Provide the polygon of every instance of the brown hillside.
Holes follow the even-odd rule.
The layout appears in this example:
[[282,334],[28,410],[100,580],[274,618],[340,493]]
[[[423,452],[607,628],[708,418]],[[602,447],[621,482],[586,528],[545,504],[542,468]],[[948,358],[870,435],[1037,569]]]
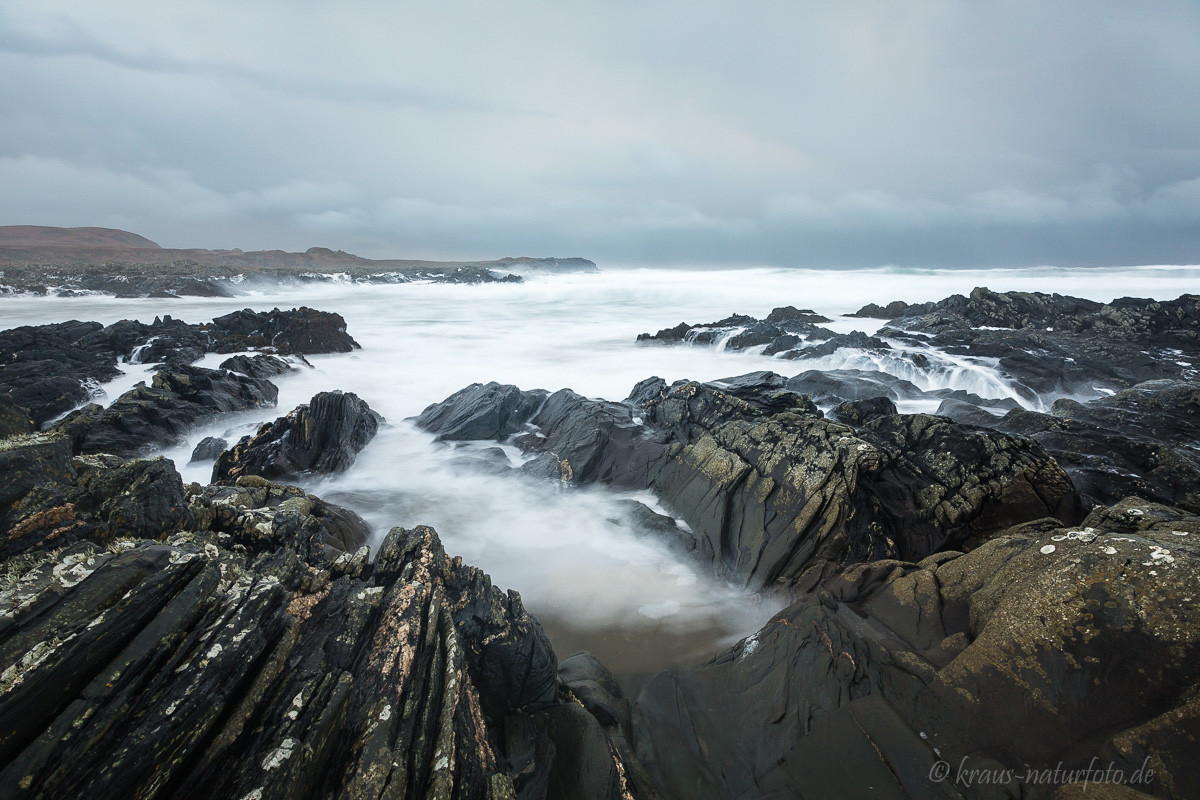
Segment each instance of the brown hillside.
[[0,226],[0,246],[25,247],[61,247],[134,249],[149,248],[159,249],[158,244],[140,235],[122,230],[98,227],[86,227],[66,228],[45,226],[15,225],[13,226]]

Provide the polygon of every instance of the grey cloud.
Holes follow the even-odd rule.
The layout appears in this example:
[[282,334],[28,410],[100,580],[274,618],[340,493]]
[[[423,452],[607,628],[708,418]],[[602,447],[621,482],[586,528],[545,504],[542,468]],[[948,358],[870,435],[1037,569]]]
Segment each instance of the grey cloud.
[[901,4],[864,0],[836,4],[732,3],[406,4],[214,3],[201,10],[126,0],[91,9],[67,2],[14,0],[0,15],[0,172],[0,222],[117,225],[176,246],[300,248],[320,244],[376,256],[481,258],[507,254],[575,254],[613,263],[770,263],[811,266],[1200,262],[1200,89],[1200,7],[1186,3],[1134,7],[1119,1]]

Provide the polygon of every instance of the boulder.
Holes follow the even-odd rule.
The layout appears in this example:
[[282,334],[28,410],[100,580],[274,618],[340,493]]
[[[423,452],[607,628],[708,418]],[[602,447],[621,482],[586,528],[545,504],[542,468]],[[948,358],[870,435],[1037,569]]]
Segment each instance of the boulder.
[[501,440],[522,430],[524,423],[537,409],[550,393],[543,391],[522,392],[518,387],[491,382],[487,384],[471,384],[440,403],[431,404],[414,420],[419,427],[436,432],[440,440]]
[[252,436],[243,437],[236,445],[220,454],[214,466],[213,482],[227,481],[242,475],[257,475],[268,478],[292,478],[311,473],[325,474],[343,472],[353,464],[357,455],[375,435],[383,419],[354,393],[320,392],[307,404],[298,407],[287,415],[264,425]]
[[270,378],[293,372],[296,368],[282,358],[267,354],[258,354],[253,356],[239,355],[227,359],[220,364],[219,368],[257,378]]
[[210,325],[218,341],[216,352],[235,352],[248,349],[271,348],[281,354],[346,353],[358,348],[357,342],[347,333],[345,320],[339,314],[303,307],[286,311],[276,308],[269,312],[256,312],[246,309],[215,318]]
[[223,438],[209,436],[201,440],[193,450],[190,459],[190,463],[215,460],[218,456],[228,448],[228,441]]

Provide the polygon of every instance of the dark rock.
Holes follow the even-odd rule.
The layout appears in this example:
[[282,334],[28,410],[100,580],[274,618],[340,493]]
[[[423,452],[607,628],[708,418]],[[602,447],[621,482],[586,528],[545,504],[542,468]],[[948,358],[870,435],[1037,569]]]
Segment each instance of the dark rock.
[[370,528],[362,518],[352,511],[306,494],[300,488],[273,483],[257,476],[242,476],[230,485],[205,487],[192,499],[192,508],[200,526],[230,535],[235,542],[255,552],[285,547],[312,563],[323,563],[334,560],[344,553],[354,553],[370,540]]
[[745,327],[745,329],[726,340],[724,349],[731,351],[738,351],[758,346],[770,344],[780,337],[786,335],[784,331],[769,322],[755,322]]
[[209,436],[201,440],[193,450],[189,462],[209,461],[214,460],[224,451],[228,448],[228,441],[223,438]]
[[345,320],[338,314],[303,307],[287,311],[255,312],[249,308],[213,319],[212,328],[219,338],[218,353],[269,347],[282,354],[346,353],[360,347],[347,332]]
[[820,344],[792,350],[782,357],[789,359],[804,359],[824,357],[830,355],[843,348],[861,349],[871,351],[879,351],[890,350],[891,346],[886,342],[876,337],[870,336],[857,331],[847,334],[836,335]]
[[6,476],[5,492],[0,493],[0,529],[6,532],[0,540],[0,558],[38,547],[65,546],[83,538],[105,545],[117,536],[154,537],[180,529],[193,521],[180,479],[171,462],[164,459],[126,461],[114,456],[72,457],[69,439],[60,435],[42,434],[8,439],[0,450],[0,473]]
[[697,325],[682,323],[674,328],[660,330],[657,334],[641,333],[636,340],[671,344],[686,343],[705,346],[723,342],[723,349],[737,351],[763,346],[765,355],[772,355],[791,350],[799,344],[802,336],[821,339],[834,337],[833,332],[817,327],[814,322],[828,322],[829,320],[806,310],[802,311],[789,306],[775,309],[766,321],[743,315],[735,314],[719,321]]
[[161,363],[186,364],[196,361],[212,348],[215,339],[201,326],[192,325],[165,315],[148,325],[130,320],[122,320],[87,336],[80,342],[85,346],[93,345],[100,346],[120,355],[123,360],[129,363]]
[[1200,295],[1184,295],[1172,302],[1125,298],[1103,305],[1087,300],[1057,295],[1018,292],[998,293],[977,287],[968,298],[958,295],[937,302],[911,307],[882,334],[934,346],[948,352],[980,358],[998,359],[998,369],[1015,383],[1029,401],[1045,395],[1084,394],[1096,396],[1099,389],[1120,390],[1145,381],[1159,379],[1195,379],[1200,356],[1200,334],[1196,333],[1200,315]]
[[14,404],[29,409],[34,424],[38,426],[86,401],[99,382],[110,380],[120,374],[117,365],[117,354],[105,346],[82,346],[81,339],[103,328],[99,323],[71,321],[38,326],[26,326],[0,331],[0,393],[6,394]]
[[213,482],[228,481],[242,475],[257,475],[268,478],[292,478],[311,473],[325,474],[343,472],[353,464],[357,455],[375,435],[383,419],[354,393],[321,392],[288,414],[262,426],[255,435],[246,437],[218,456],[213,473]]
[[681,323],[673,328],[662,329],[655,334],[644,333],[637,335],[637,341],[654,341],[664,343],[683,342],[686,335],[694,326],[682,321]]
[[278,389],[268,381],[223,371],[190,366],[179,366],[162,370],[155,374],[151,386],[139,385],[119,398],[106,409],[92,407],[83,409],[59,423],[59,429],[70,431],[79,453],[112,453],[125,456],[135,455],[152,446],[161,446],[179,442],[193,427],[221,413],[275,405]]
[[[885,308],[873,303],[864,306],[857,311],[845,316],[863,318],[873,318],[891,320],[910,314],[910,309],[917,308],[903,301],[892,301]],[[925,308],[919,304],[919,308]]]
[[834,404],[850,400],[864,400],[882,396],[894,401],[922,397],[923,393],[914,383],[884,372],[862,370],[845,369],[841,370],[810,370],[799,374],[787,380],[785,386],[794,391],[808,394],[819,404]]
[[897,408],[890,398],[880,396],[861,400],[845,401],[834,408],[830,413],[831,418],[855,427],[858,427],[867,422],[876,418],[897,414]]
[[[489,427],[507,431],[530,425],[535,431],[514,441],[536,457],[524,469],[571,484],[603,483],[627,489],[653,489],[695,532],[696,553],[719,573],[752,586],[795,585],[807,571],[816,574],[833,565],[887,557],[919,558],[942,549],[973,543],[1013,523],[1048,515],[1072,522],[1081,514],[1079,499],[1063,472],[1037,443],[924,415],[880,417],[864,424],[859,431],[820,418],[808,398],[779,387],[781,378],[769,372],[707,384],[678,383],[670,387],[656,379],[635,386],[636,407],[583,398],[565,389],[550,396],[533,416],[490,417]],[[417,424],[439,434],[438,420],[460,420],[466,396],[461,393],[427,410]],[[505,404],[514,411],[533,406],[533,396]]]
[[441,403],[430,404],[414,421],[419,427],[436,432],[440,440],[501,440],[522,430],[525,421],[529,419],[550,393],[542,391],[522,392],[518,387],[491,382],[487,384],[472,384]]
[[1153,381],[1085,404],[1062,399],[1054,404],[1050,414],[1020,410],[986,421],[999,430],[1029,436],[1043,445],[1060,462],[1082,493],[1094,503],[1111,504],[1130,494],[1200,512],[1200,455],[1196,449],[1200,440],[1200,384],[1170,381]]
[[[28,514],[9,533],[0,571],[0,761],[0,797],[295,797],[298,785],[308,797],[375,796],[511,798],[525,775],[539,775],[564,795],[610,799],[655,796],[635,790],[605,730],[577,704],[560,699],[556,658],[540,626],[513,592],[503,593],[480,571],[447,556],[431,528],[392,529],[371,563],[360,531],[337,549],[328,542],[356,516],[289,487],[247,475],[231,486],[184,487],[166,460],[130,461],[107,455],[74,458],[66,437],[42,435],[6,440],[0,447],[0,468],[16,479],[0,485],[2,507]],[[37,516],[49,521],[54,486],[69,498],[66,525],[88,528],[85,536],[30,528],[16,551],[12,532]],[[503,756],[522,747],[522,725],[536,732],[543,745],[518,767]]]
[[639,697],[638,754],[668,792],[684,796],[850,797],[855,796],[988,797],[992,787],[930,782],[932,764],[1012,770],[1011,796],[1044,797],[1057,787],[1031,779],[1029,770],[1085,770],[1093,758],[1130,776],[1149,758],[1156,777],[1138,788],[1169,786],[1182,797],[1200,788],[1189,732],[1200,722],[1192,697],[1198,686],[1189,660],[1200,654],[1195,605],[1178,601],[1200,589],[1196,562],[1200,519],[1162,506],[1131,500],[1091,514],[1082,528],[1063,528],[1048,520],[1013,529],[966,554],[942,554],[918,563],[883,561],[846,568],[779,614],[760,631],[700,668],[652,680]]
[[34,428],[28,409],[16,405],[7,394],[0,394],[0,439],[32,433]]
[[267,354],[258,354],[253,356],[239,355],[227,359],[220,364],[219,368],[258,378],[269,378],[295,371],[295,367],[279,357]]
[[798,309],[793,306],[786,306],[773,309],[764,321],[771,323],[781,323],[791,321],[819,324],[832,322],[830,318],[817,314],[810,309]]

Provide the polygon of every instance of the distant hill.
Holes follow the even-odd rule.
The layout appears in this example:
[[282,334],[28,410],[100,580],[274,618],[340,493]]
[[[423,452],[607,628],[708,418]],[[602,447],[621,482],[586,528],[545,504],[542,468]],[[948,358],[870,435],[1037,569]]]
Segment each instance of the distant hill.
[[596,270],[595,264],[585,258],[507,258],[496,261],[440,261],[397,259],[369,259],[323,247],[313,247],[302,253],[275,250],[257,251],[162,248],[154,242],[135,233],[115,229],[92,227],[67,228],[23,226],[0,226],[0,267],[106,267],[116,275],[142,271],[139,267],[161,267],[170,272],[198,276],[210,277],[262,271],[336,273],[351,271],[368,273],[393,272],[411,273],[464,267],[494,269],[512,268],[559,272]]
[[520,281],[522,274],[598,271],[593,261],[580,258],[507,258],[491,261],[438,261],[395,259],[369,259],[323,247],[312,247],[302,253],[275,250],[255,251],[164,248],[143,236],[122,230],[93,227],[68,228],[25,226],[0,226],[0,294],[99,291],[125,296],[231,295],[243,279],[278,281],[346,279],[373,282],[401,282],[425,280],[459,283]]
[[60,247],[83,248],[144,248],[161,249],[158,244],[137,234],[117,229],[97,227],[85,227],[67,228],[44,226],[18,225],[14,226],[0,226],[0,247]]

